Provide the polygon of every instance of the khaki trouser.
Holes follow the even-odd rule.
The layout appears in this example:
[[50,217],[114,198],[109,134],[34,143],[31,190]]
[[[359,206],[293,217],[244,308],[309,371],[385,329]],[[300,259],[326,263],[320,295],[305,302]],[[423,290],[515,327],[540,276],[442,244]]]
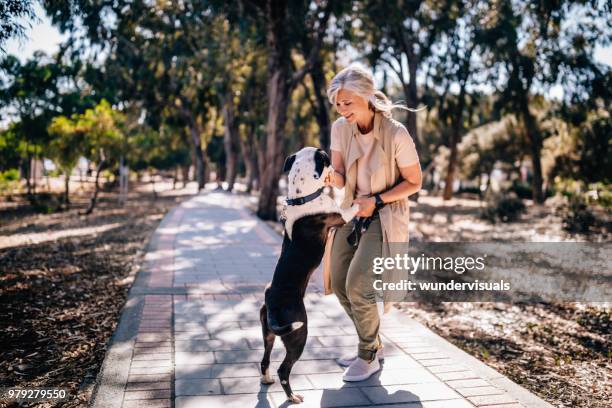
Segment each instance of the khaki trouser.
[[380,345],[379,333],[380,321],[373,285],[376,276],[372,271],[373,258],[382,256],[382,235],[380,221],[377,214],[366,231],[362,236],[357,247],[352,247],[346,240],[352,229],[352,223],[347,223],[336,231],[333,243],[330,260],[331,282],[333,291],[348,315],[352,319],[359,337],[358,356],[367,361],[373,360]]

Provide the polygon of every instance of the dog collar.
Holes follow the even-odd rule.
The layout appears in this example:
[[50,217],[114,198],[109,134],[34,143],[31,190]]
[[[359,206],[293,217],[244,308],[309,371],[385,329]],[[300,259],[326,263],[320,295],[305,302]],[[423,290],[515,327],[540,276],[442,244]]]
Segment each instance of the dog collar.
[[301,205],[302,205],[315,199],[319,197],[324,190],[325,187],[322,187],[316,191],[315,192],[303,197],[300,197],[291,199],[287,198],[286,200],[286,204],[290,206]]

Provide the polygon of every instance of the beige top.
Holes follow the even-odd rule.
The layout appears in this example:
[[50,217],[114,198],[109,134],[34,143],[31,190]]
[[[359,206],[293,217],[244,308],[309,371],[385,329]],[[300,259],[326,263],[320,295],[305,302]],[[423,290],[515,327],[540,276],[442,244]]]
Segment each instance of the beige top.
[[[367,197],[372,194],[371,183],[371,176],[377,169],[372,166],[376,163],[373,159],[375,152],[375,139],[373,130],[364,135],[358,131],[356,135],[355,139],[363,155],[356,160],[357,172],[357,179],[355,189],[355,197]],[[395,153],[395,160],[398,168],[412,165],[419,162],[419,160],[414,141],[405,128],[402,126],[394,129],[393,142]],[[330,149],[342,153],[341,141],[340,133],[336,131],[338,127],[332,127]]]
[[[338,151],[342,156],[345,168],[345,192],[341,208],[348,209],[356,198],[358,161],[363,158],[367,166],[361,166],[361,170],[370,172],[369,191],[375,193],[386,191],[394,187],[402,178],[399,168],[418,162],[418,156],[413,141],[408,132],[402,124],[377,112],[374,119],[373,138],[373,147],[363,146],[357,141],[361,135],[357,128],[356,124],[350,124],[342,116],[332,124],[331,139],[332,149]],[[379,212],[382,231],[382,256],[394,258],[404,247],[392,244],[397,243],[407,243],[409,239],[409,200],[405,198],[385,205]],[[383,282],[398,282],[405,277],[401,270],[395,269],[381,274]],[[399,290],[383,290],[383,297],[385,305],[385,313],[389,310],[391,296],[397,299],[402,297]],[[329,262],[324,262],[324,276],[330,276]],[[329,259],[331,245],[326,245],[324,260]]]

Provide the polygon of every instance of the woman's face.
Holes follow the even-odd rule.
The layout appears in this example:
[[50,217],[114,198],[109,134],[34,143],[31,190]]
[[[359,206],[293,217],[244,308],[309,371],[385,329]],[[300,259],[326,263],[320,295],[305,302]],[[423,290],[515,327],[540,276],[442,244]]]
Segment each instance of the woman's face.
[[349,90],[343,89],[339,89],[336,100],[336,109],[340,115],[342,115],[351,124],[357,121],[360,123],[368,123],[371,115],[368,104],[366,99]]

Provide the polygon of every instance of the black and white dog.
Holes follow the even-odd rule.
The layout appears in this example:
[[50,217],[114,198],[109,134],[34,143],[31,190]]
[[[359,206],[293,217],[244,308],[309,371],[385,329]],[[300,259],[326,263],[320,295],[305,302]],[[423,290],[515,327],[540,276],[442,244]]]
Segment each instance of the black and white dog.
[[323,256],[328,232],[331,227],[340,226],[352,219],[358,210],[356,205],[347,210],[341,210],[332,198],[323,193],[325,176],[332,170],[329,157],[325,151],[311,147],[306,147],[286,159],[283,172],[289,171],[287,204],[285,208],[285,232],[280,256],[271,282],[265,289],[265,304],[261,307],[260,312],[264,344],[264,354],[261,364],[261,383],[270,384],[274,382],[269,373],[270,356],[276,336],[280,336],[286,350],[286,355],[277,372],[283,388],[289,401],[299,403],[303,401],[303,396],[293,393],[289,381],[289,376],[294,363],[301,357],[307,338],[307,316],[303,300],[309,280],[313,272],[320,264]]

